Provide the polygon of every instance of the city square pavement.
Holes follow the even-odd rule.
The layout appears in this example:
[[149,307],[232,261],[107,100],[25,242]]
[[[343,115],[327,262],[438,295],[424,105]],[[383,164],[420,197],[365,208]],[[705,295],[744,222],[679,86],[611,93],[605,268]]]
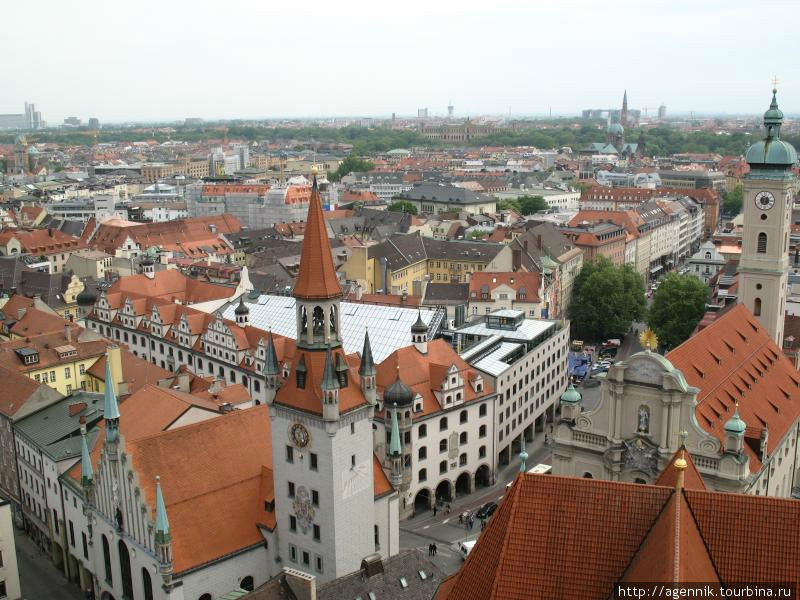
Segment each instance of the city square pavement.
[[[400,523],[400,549],[417,548],[427,554],[429,544],[436,543],[438,554],[430,559],[446,574],[451,574],[458,570],[463,562],[458,546],[461,542],[478,538],[480,534],[480,522],[476,519],[471,530],[459,523],[459,514],[465,511],[474,512],[484,504],[493,501],[499,504],[505,494],[507,484],[514,479],[519,470],[519,456],[512,456],[511,463],[499,472],[495,483],[491,486],[477,489],[474,493],[456,497],[454,501],[450,503],[451,509],[449,514],[440,508],[435,517],[431,509]],[[540,433],[526,449],[529,455],[527,465],[528,469],[539,463],[550,463],[551,451],[544,443],[544,435]]]

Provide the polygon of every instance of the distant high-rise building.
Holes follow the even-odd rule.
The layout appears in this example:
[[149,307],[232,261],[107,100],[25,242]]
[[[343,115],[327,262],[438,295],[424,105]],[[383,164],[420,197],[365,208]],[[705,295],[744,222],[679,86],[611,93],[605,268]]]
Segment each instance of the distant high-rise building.
[[454,115],[454,107],[452,104],[452,102],[450,102],[448,106],[448,119],[452,119]]
[[82,123],[80,119],[74,116],[70,116],[72,117],[65,118],[63,122],[64,125],[68,127],[80,127]]
[[90,118],[88,122],[88,127],[91,129],[96,130],[100,129],[100,123],[98,118]]
[[24,103],[25,111],[25,129],[34,129],[34,119],[35,105],[31,103],[26,102]]
[[663,121],[666,117],[666,113],[667,109],[665,105],[663,104],[659,106],[658,113],[658,119]]
[[417,112],[419,114],[417,115],[419,119],[427,119],[428,117],[428,109],[426,108],[419,108]]

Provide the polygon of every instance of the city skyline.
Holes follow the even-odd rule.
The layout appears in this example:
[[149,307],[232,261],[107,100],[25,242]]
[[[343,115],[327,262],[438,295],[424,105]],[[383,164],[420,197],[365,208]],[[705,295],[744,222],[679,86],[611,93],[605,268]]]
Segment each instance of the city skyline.
[[374,6],[358,3],[335,15],[325,4],[311,2],[299,12],[293,6],[228,4],[222,26],[209,28],[209,17],[218,18],[219,9],[207,3],[158,6],[146,1],[119,23],[101,3],[87,3],[79,13],[53,3],[44,3],[48,17],[35,24],[39,31],[32,43],[29,24],[37,19],[31,8],[18,4],[6,7],[9,45],[26,49],[23,60],[6,62],[0,69],[8,91],[0,102],[1,113],[17,113],[25,100],[35,102],[50,124],[61,123],[66,116],[97,117],[103,122],[164,122],[193,117],[208,119],[240,119],[412,115],[423,106],[433,115],[445,115],[450,101],[455,105],[455,115],[578,115],[583,108],[617,107],[626,88],[631,108],[647,109],[652,115],[663,102],[671,114],[757,114],[764,110],[763,98],[776,74],[782,103],[788,115],[796,110],[800,83],[791,79],[793,50],[798,48],[787,20],[775,20],[756,53],[735,33],[749,31],[753,10],[744,2],[691,4],[684,2],[644,8],[630,1],[616,2],[612,10],[577,0],[567,5],[526,7],[503,2],[488,15],[478,4],[429,6],[413,2],[402,12],[377,15]]

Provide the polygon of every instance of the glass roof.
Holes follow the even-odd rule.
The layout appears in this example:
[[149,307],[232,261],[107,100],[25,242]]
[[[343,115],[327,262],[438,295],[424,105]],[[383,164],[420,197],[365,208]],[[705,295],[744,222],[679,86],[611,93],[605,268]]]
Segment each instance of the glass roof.
[[[372,351],[375,362],[379,363],[396,350],[411,344],[411,327],[417,320],[417,309],[346,302],[341,302],[341,322],[343,345],[345,352],[349,354],[362,351],[365,332],[369,328]],[[295,298],[287,296],[260,295],[256,303],[246,303],[249,309],[249,324],[265,331],[271,330],[276,334],[296,339],[296,323]],[[434,319],[436,311],[422,308],[421,313],[423,322],[429,326]],[[228,305],[223,311],[223,317],[235,321],[235,307],[238,301]],[[429,339],[434,332],[429,332]]]

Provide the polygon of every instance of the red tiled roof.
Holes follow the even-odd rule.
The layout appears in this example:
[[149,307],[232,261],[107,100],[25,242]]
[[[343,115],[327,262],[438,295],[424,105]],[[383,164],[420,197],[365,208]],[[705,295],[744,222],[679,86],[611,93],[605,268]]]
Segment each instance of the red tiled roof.
[[658,486],[675,487],[677,480],[678,472],[675,468],[675,461],[679,458],[683,458],[687,463],[687,467],[684,473],[683,489],[690,489],[707,490],[706,486],[696,466],[689,453],[681,446],[675,453],[654,484]]
[[[519,271],[515,272],[491,272],[482,271],[471,274],[469,288],[470,299],[480,301],[483,286],[487,286],[490,292],[502,284],[513,289],[518,293],[524,288],[526,295],[524,301],[535,303],[541,301],[538,295],[539,287],[539,273]],[[523,301],[518,295],[516,301]]]
[[439,600],[520,600],[533,598],[604,599],[611,597],[617,581],[682,582],[800,582],[800,548],[795,541],[800,535],[800,505],[794,500],[617,482],[553,476],[554,475],[519,475],[459,572],[441,585],[435,597]]
[[[682,372],[688,384],[698,388],[696,418],[701,427],[724,442],[724,425],[733,415],[735,408],[734,403],[738,400],[740,416],[751,430],[751,436],[760,438],[761,429],[769,429],[767,452],[770,456],[800,416],[800,375],[789,360],[761,327],[757,319],[742,305],[736,305],[668,354],[666,358]],[[743,448],[750,458],[749,465],[751,472],[758,472],[761,467],[761,456],[746,442]]]

